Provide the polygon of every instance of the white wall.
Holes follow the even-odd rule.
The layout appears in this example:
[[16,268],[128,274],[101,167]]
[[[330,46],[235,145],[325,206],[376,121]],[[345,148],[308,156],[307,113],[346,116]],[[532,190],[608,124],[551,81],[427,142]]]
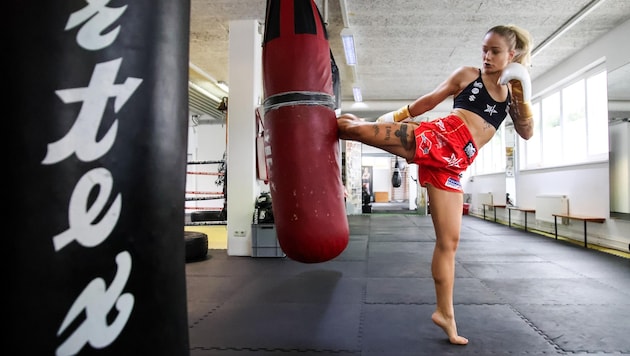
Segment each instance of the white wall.
[[229,78],[230,92],[228,110],[228,157],[227,161],[228,181],[227,189],[228,193],[228,240],[227,251],[229,256],[251,256],[252,229],[254,206],[256,198],[259,192],[259,185],[256,179],[256,153],[255,146],[256,128],[255,111],[259,104],[262,97],[262,46],[262,34],[258,31],[259,23],[255,20],[230,21],[229,34]]
[[[588,242],[628,252],[630,245],[630,221],[611,219],[609,209],[609,167],[608,162],[579,165],[561,168],[521,171],[517,173],[516,193],[517,205],[529,208],[535,208],[535,196],[546,194],[563,194],[569,196],[569,209],[572,214],[603,217],[607,219],[604,224],[588,223]],[[532,82],[534,96],[556,85],[575,73],[605,57],[607,69],[613,70],[630,61],[630,48],[627,44],[627,35],[630,31],[630,21],[627,21],[560,65]],[[472,212],[481,214],[481,206],[474,201],[477,194],[492,192],[496,203],[498,199],[505,199],[505,175],[501,174],[475,176],[472,183],[467,175],[463,181],[465,191],[473,195]],[[583,240],[583,221],[570,221],[569,225],[559,225],[558,234],[581,241]],[[538,222],[530,215],[528,219],[528,227],[534,227],[553,234],[553,224]],[[522,225],[524,221],[522,214],[514,212],[511,220]],[[507,220],[507,212],[502,209],[497,209],[497,218]]]

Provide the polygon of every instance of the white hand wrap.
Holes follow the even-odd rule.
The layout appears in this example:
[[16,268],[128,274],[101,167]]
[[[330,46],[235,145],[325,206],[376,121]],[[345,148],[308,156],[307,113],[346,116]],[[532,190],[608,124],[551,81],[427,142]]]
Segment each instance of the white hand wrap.
[[398,122],[406,119],[410,117],[411,117],[411,115],[409,111],[409,106],[407,105],[397,110],[386,113],[377,118],[376,122]]
[[376,122],[394,122],[394,112],[392,111],[393,112],[389,112],[382,115],[376,119]]

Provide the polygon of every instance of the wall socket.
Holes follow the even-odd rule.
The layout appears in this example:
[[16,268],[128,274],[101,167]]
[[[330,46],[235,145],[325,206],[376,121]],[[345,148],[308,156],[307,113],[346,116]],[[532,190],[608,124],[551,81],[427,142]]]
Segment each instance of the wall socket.
[[234,236],[239,237],[245,237],[246,235],[245,231],[243,230],[235,230],[234,232]]

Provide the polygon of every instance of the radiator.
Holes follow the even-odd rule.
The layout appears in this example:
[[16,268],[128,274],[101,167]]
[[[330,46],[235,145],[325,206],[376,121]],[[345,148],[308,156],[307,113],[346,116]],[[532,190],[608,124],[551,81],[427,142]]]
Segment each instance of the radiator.
[[569,214],[569,203],[567,195],[542,195],[540,196],[536,196],[535,205],[535,216],[536,220],[548,222],[554,222],[554,218],[552,214],[556,213],[559,214]]

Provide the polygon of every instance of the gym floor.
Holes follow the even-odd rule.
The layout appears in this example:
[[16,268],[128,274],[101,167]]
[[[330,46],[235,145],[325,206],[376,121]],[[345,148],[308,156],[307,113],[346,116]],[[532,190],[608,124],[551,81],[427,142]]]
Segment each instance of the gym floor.
[[260,258],[228,256],[224,249],[211,249],[206,260],[186,263],[190,351],[190,356],[231,355],[518,355],[630,355],[630,259],[613,255],[467,215],[463,216],[461,240],[456,258],[456,275],[454,301],[459,333],[471,340],[467,346],[451,346],[443,333],[430,319],[436,305],[430,266],[435,237],[430,217],[410,214],[365,214],[349,216],[350,241],[346,250],[334,260],[317,264],[303,264],[287,258]]

